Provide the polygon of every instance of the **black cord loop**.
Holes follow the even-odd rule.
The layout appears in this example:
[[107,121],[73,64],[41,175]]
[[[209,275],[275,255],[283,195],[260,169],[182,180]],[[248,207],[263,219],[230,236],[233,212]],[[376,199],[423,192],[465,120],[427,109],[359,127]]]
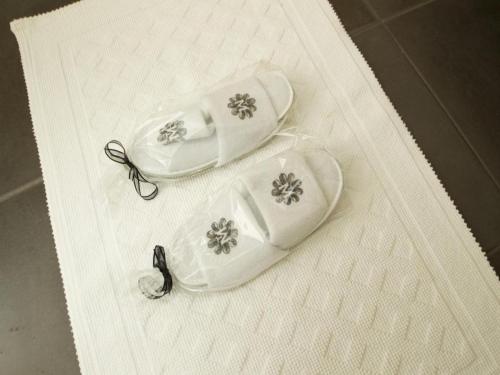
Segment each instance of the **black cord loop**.
[[173,285],[172,277],[168,269],[166,261],[165,252],[164,247],[157,245],[154,250],[153,261],[153,267],[158,268],[161,273],[162,273],[164,280],[163,288],[161,290],[164,294],[168,294],[171,292]]
[[[136,192],[145,200],[152,200],[157,196],[158,192],[158,187],[156,184],[149,181],[140,173],[138,169],[128,158],[124,147],[120,142],[116,140],[112,140],[106,144],[104,150],[109,159],[117,163],[125,165],[129,168],[129,179],[133,182]],[[149,186],[153,186],[154,190],[150,194],[144,195],[141,191],[141,185]]]
[[172,277],[167,266],[164,247],[157,245],[154,250],[153,259],[153,267],[158,269],[162,276],[162,283],[159,279],[159,275],[148,275],[139,279],[138,284],[139,288],[144,296],[145,296],[149,299],[158,299],[171,292],[173,285]]

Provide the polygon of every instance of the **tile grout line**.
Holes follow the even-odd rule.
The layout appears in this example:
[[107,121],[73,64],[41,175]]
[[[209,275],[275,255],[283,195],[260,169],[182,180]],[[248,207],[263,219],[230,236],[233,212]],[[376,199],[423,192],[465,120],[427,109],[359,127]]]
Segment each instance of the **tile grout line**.
[[377,22],[384,23],[386,22],[407,14],[412,12],[418,9],[428,5],[436,1],[437,0],[428,0],[418,4],[409,7],[402,10],[398,11],[391,15],[386,17],[379,17],[378,13],[369,0],[360,0],[365,6]]
[[[390,21],[394,19],[412,12],[420,8],[428,5],[436,1],[437,0],[428,0],[423,2],[407,8],[403,10],[395,12],[395,13],[389,16],[383,18],[378,16],[374,8],[370,9],[374,15],[380,22],[384,23]],[[364,4],[368,6],[366,0],[362,0]]]
[[500,244],[497,245],[492,247],[485,251],[486,254],[490,256],[493,255],[497,255],[495,254],[500,253]]
[[348,32],[352,36],[357,36],[374,28],[394,19],[407,14],[411,12],[429,4],[437,0],[428,0],[422,3],[418,4],[397,12],[385,18],[379,17],[375,9],[365,0],[361,0],[363,4],[367,7],[370,13],[374,17],[374,21],[362,26],[356,28]]
[[367,24],[353,29],[348,32],[351,37],[355,37],[360,35],[373,29],[379,26],[381,26],[381,22],[377,20],[375,20]]
[[23,184],[12,190],[5,193],[0,196],[0,204],[4,203],[10,199],[15,197],[41,184],[43,181],[42,177],[39,177],[27,183]]
[[[389,34],[405,58],[413,69],[417,74],[431,94],[445,113],[452,123],[455,129],[474,155],[490,179],[500,191],[500,182],[499,182],[473,146],[454,118],[420,70],[397,39],[386,23],[386,21],[390,21],[435,2],[437,0],[431,0],[410,8],[395,15],[383,19],[379,17],[377,13],[368,0],[361,0],[376,19]],[[362,30],[358,35],[363,33]]]

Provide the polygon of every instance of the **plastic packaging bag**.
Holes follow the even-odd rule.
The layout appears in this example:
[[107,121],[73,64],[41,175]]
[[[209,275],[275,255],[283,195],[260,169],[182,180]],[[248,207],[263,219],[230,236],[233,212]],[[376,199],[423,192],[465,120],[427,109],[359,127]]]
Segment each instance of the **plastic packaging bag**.
[[144,295],[150,298],[158,298],[169,292],[173,284],[186,290],[199,292],[224,290],[236,287],[252,279],[288,255],[292,249],[319,228],[330,216],[338,203],[343,187],[342,172],[333,155],[325,148],[313,142],[302,142],[301,144],[254,165],[221,187],[216,193],[209,196],[178,229],[172,239],[165,239],[167,247],[155,247],[154,266],[159,272],[142,277],[139,281],[139,286]]
[[110,141],[105,148],[106,155],[112,160],[129,168],[129,177],[133,183],[137,192],[146,200],[153,199],[158,192],[157,181],[182,178],[215,167],[219,167],[244,156],[260,147],[273,137],[281,128],[292,105],[294,93],[291,85],[281,69],[261,62],[255,66],[245,68],[232,77],[223,80],[209,89],[203,89],[189,95],[165,101],[137,125],[135,132],[126,148],[118,141]]

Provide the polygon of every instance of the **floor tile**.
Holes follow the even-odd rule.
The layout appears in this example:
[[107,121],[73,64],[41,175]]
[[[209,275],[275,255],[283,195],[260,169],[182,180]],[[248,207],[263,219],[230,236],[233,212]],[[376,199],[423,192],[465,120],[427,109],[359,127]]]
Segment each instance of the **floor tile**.
[[429,2],[429,0],[365,0],[370,4],[380,18],[387,18],[415,7]]
[[0,18],[3,21],[9,22],[18,18],[32,16],[52,11],[60,7],[76,2],[78,0],[32,0],[28,1],[10,0],[2,0]]
[[487,257],[490,263],[490,264],[495,271],[498,277],[499,276],[500,278],[500,246],[499,246],[487,254]]
[[500,193],[443,110],[414,70],[383,26],[379,26],[356,37],[354,39],[381,83],[384,89],[437,173],[451,197],[453,199],[478,240],[484,248],[488,249],[500,244]]
[[3,0],[1,5],[0,18],[0,43],[1,47],[0,60],[0,68],[2,72],[0,76],[0,161],[0,176],[0,195],[12,190],[21,184],[27,183],[41,175],[28,105],[28,101],[17,43],[9,28],[9,22],[16,18],[44,12],[69,3],[71,1],[57,0],[37,0],[29,1]]
[[343,24],[347,31],[350,31],[361,27],[371,23],[375,21],[375,19],[370,12],[362,0],[328,0],[341,20]]
[[0,298],[1,302],[0,315],[0,374],[79,374],[78,366],[67,314],[61,279],[52,237],[52,233],[47,212],[43,187],[40,185],[0,204]]
[[463,133],[490,171],[498,186],[500,186],[500,68],[500,2],[496,0],[436,0],[435,2],[388,22],[388,26],[410,58],[428,82],[460,128]]
[[28,100],[16,41],[13,34],[5,32],[0,32],[0,43],[2,50],[0,57],[0,67],[4,73],[0,77],[0,160],[3,160],[0,164],[0,195],[34,179],[41,175],[35,141],[34,139],[28,106]]

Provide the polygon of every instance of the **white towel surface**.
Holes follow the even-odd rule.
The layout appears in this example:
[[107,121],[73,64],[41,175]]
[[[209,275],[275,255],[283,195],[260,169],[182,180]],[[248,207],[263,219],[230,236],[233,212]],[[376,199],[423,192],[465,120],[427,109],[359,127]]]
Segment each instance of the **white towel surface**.
[[[500,372],[500,285],[481,250],[372,73],[325,0],[86,0],[48,14],[16,21],[11,25],[19,42],[55,241],[81,370],[85,374],[335,374],[339,373],[422,374],[448,373],[489,374]],[[242,288],[217,294],[195,295],[177,292],[159,301],[147,301],[135,292],[137,270],[151,267],[151,253],[155,243],[166,244],[177,226],[208,193],[248,166],[289,146],[284,136],[240,162],[173,184],[164,185],[155,201],[145,202],[138,197],[123,171],[104,157],[103,145],[114,137],[126,142],[140,116],[159,100],[211,84],[242,67],[262,59],[281,65],[298,94],[289,122],[301,130],[323,138],[336,153],[345,174],[345,188],[337,214],[282,262]]]

